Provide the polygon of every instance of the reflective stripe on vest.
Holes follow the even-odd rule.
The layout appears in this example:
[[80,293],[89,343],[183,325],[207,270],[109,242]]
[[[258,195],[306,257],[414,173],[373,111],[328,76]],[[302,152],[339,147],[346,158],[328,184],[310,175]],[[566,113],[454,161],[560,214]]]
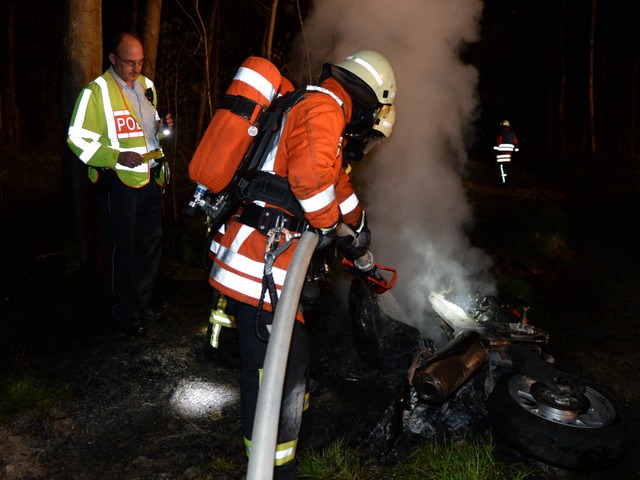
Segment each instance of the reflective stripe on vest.
[[[107,125],[107,131],[111,146],[115,149],[122,151],[132,151],[142,154],[147,152],[148,150],[142,129],[129,110],[125,108],[114,110],[108,84],[104,77],[98,77],[95,82],[100,86],[102,94],[104,112]],[[130,172],[145,173],[149,170],[149,166],[147,162],[143,162],[138,166],[133,168],[129,168],[116,163],[116,169]],[[140,141],[135,141],[138,145],[127,148],[121,147],[121,138],[129,139],[134,138],[142,140]],[[115,85],[122,97],[122,95],[117,84],[114,79]],[[139,132],[139,135],[130,135],[135,132]],[[123,97],[123,102],[126,107],[126,102]]]

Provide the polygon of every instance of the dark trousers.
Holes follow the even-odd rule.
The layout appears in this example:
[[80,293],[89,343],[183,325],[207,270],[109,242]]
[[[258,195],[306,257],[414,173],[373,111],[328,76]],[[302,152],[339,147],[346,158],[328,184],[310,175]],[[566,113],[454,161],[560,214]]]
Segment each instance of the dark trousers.
[[137,321],[142,310],[150,304],[161,260],[163,238],[161,192],[154,179],[142,188],[131,188],[120,181],[113,172],[103,172],[100,179],[99,192],[103,225],[106,241],[107,270],[110,289],[114,299],[112,312],[116,320],[124,324]]
[[[267,327],[273,320],[273,313],[264,310],[260,312],[259,322],[256,321],[257,308],[228,298],[227,312],[235,317],[238,332],[241,367],[240,384],[241,388],[242,432],[246,440],[251,440],[262,369],[264,364],[269,335]],[[308,389],[309,367],[309,343],[306,329],[301,322],[295,321],[293,329],[283,390],[278,427],[277,448],[290,442],[297,441],[301,425],[306,393]]]

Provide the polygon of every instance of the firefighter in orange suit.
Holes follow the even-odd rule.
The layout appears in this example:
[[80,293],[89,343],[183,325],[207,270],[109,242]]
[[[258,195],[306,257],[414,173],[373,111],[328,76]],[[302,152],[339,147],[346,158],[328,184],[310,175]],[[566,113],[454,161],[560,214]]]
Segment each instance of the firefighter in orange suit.
[[[223,365],[233,367],[239,367],[239,357],[237,333],[235,318],[227,313],[227,298],[217,290],[213,288],[211,308],[206,337],[209,353],[214,360]],[[220,240],[225,231],[227,225],[223,225],[219,230],[208,232],[210,236],[207,247],[208,251],[208,259],[213,262]],[[287,77],[281,76],[279,88],[275,96],[280,97],[295,90],[294,86]],[[250,78],[244,80],[251,82]]]
[[496,139],[495,145],[493,148],[496,154],[496,160],[499,166],[502,183],[506,183],[507,174],[505,168],[506,164],[511,162],[513,154],[519,151],[519,143],[515,132],[511,128],[509,120],[502,120],[500,124],[501,129]]
[[[215,255],[210,277],[210,284],[227,298],[226,313],[234,318],[238,334],[241,364],[242,429],[248,456],[251,450],[251,437],[260,381],[274,309],[300,234],[307,229],[315,229],[320,235],[318,249],[334,243],[352,260],[361,256],[369,249],[370,237],[366,217],[343,166],[343,156],[357,160],[382,135],[390,133],[388,126],[397,90],[396,76],[388,60],[377,51],[365,50],[356,53],[335,64],[324,64],[318,86],[308,87],[303,98],[286,113],[281,126],[279,139],[267,154],[248,190],[251,202],[241,207],[226,227],[224,235],[215,238],[212,248]],[[283,392],[275,457],[274,478],[296,478],[295,455],[303,412],[308,405],[307,389],[309,361],[308,341],[302,311],[298,311],[293,331]],[[337,238],[336,229],[342,221],[356,233],[355,237]]]

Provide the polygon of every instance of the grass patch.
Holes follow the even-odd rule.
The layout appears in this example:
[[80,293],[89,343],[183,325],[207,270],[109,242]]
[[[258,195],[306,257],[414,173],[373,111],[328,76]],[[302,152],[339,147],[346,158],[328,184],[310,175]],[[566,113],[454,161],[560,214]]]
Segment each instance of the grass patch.
[[4,380],[0,384],[0,420],[3,420],[16,412],[26,409],[32,409],[43,410],[71,397],[73,393],[70,387],[66,386],[49,386],[27,375],[19,375],[21,376],[10,377]]
[[507,464],[496,460],[493,455],[493,444],[475,435],[470,435],[458,441],[448,440],[425,442],[404,460],[394,466],[380,466],[358,449],[347,446],[343,440],[339,440],[320,452],[305,450],[299,456],[299,478],[318,480],[413,480],[420,479],[441,480],[522,480],[530,476],[533,472],[523,464]]
[[240,465],[232,461],[221,456],[214,455],[208,465],[207,472],[205,469],[199,468],[189,477],[193,480],[217,480],[221,478],[240,478],[244,472],[245,468],[244,464]]
[[640,400],[640,377],[637,366],[640,361],[640,353],[621,350],[617,350],[615,345],[604,344],[597,349],[577,346],[564,353],[570,360],[581,368],[580,374],[593,380],[604,387],[618,398],[629,403],[634,403]]
[[437,442],[429,442],[424,444],[396,467],[391,478],[399,480],[425,478],[432,480],[521,480],[528,477],[532,473],[527,467],[520,464],[505,464],[494,459],[492,443],[475,436],[469,436],[460,441],[448,440]]
[[369,479],[380,478],[379,476],[374,476],[371,472],[374,468],[372,460],[364,458],[359,450],[347,446],[342,438],[319,452],[311,450],[305,450],[301,452],[299,459],[299,478],[322,480],[328,479],[339,480],[365,480]]

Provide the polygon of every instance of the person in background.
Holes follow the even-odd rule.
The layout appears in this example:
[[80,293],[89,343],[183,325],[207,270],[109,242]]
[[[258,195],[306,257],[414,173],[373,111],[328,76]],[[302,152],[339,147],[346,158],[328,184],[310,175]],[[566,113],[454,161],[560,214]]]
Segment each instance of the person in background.
[[511,162],[513,153],[519,151],[519,143],[515,132],[510,127],[510,123],[507,119],[500,122],[501,129],[496,139],[495,145],[493,148],[496,152],[496,160],[499,166],[502,183],[506,183],[507,174],[505,170],[505,164]]
[[[343,165],[343,159],[361,159],[372,144],[388,133],[395,116],[393,105],[397,89],[395,73],[386,58],[376,51],[366,50],[356,53],[335,64],[324,64],[318,86],[311,90],[285,115],[279,136],[247,191],[250,201],[239,208],[220,237],[215,237],[212,245],[213,265],[210,276],[210,284],[226,298],[224,312],[234,319],[238,337],[241,374],[242,429],[247,455],[251,454],[251,440],[261,377],[277,300],[300,235],[307,229],[315,229],[320,235],[318,248],[325,248],[334,243],[351,260],[359,258],[367,252],[371,237],[365,214]],[[274,462],[274,479],[294,479],[298,473],[295,458],[303,413],[308,406],[309,344],[302,311],[300,307],[293,329],[282,397]],[[355,235],[337,237],[346,224]]]
[[162,191],[170,177],[161,146],[162,137],[174,126],[170,113],[162,120],[156,110],[157,100],[156,89],[152,80],[141,75],[144,59],[144,52],[140,38],[132,32],[123,32],[113,36],[108,55],[110,66],[103,74],[84,87],[77,99],[69,125],[67,142],[72,151],[88,168],[88,178],[97,185],[102,225],[107,245],[106,251],[109,288],[113,297],[112,314],[119,330],[132,335],[144,335],[146,322],[158,320],[163,316],[151,303],[161,260],[163,243],[162,212]]

